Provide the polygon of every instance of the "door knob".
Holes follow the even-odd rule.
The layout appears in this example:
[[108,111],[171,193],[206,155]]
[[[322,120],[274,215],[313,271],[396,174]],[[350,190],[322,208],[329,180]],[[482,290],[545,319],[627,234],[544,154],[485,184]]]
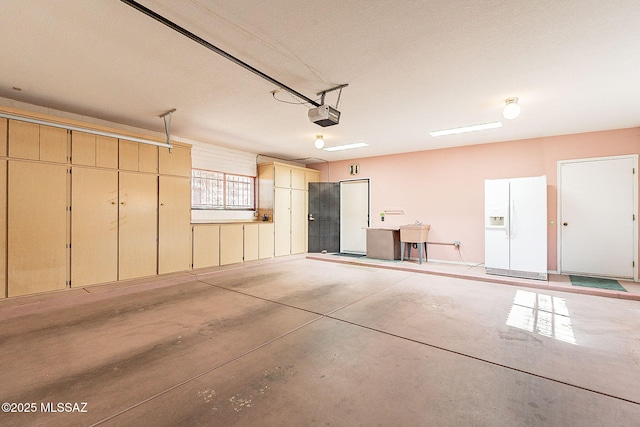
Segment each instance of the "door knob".
[[564,222],[563,225],[564,226],[568,226],[568,222]]

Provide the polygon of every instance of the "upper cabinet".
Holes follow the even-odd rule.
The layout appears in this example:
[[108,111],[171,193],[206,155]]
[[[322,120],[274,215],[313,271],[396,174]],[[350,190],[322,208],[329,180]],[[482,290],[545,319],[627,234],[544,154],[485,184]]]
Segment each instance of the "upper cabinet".
[[96,166],[96,135],[83,132],[72,131],[72,164],[77,165]]
[[0,118],[0,157],[5,157],[7,154],[7,132],[8,120],[4,118]]
[[141,172],[154,173],[158,173],[158,147],[153,145],[145,144],[138,144],[138,171]]
[[118,169],[118,140],[114,138],[97,135],[84,132],[72,131],[71,140],[71,159],[73,165],[95,166],[101,168]]
[[119,140],[119,169],[129,171],[138,171],[138,155],[139,157],[138,148],[138,143],[130,141],[124,140]]
[[158,173],[158,147],[154,145],[144,144],[121,139],[119,141],[119,169],[128,171],[152,173]]
[[8,153],[9,157],[25,159],[39,160],[39,126],[40,125],[21,121],[9,120],[9,142]]
[[118,139],[116,138],[101,136],[96,136],[95,160],[96,166],[101,168],[118,169]]
[[15,120],[9,120],[8,125],[8,133],[9,137],[8,146],[8,153],[9,157],[22,159],[37,160],[59,163],[67,163],[68,131],[64,129]]
[[191,150],[189,146],[173,142],[173,148],[170,153],[169,148],[159,147],[159,173],[163,175],[171,175],[187,177],[191,177]]

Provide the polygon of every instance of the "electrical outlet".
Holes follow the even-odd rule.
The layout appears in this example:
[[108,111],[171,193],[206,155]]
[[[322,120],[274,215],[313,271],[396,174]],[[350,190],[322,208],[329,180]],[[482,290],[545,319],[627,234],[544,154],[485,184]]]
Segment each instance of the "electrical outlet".
[[460,247],[460,241],[454,241],[454,247],[457,249],[461,248]]

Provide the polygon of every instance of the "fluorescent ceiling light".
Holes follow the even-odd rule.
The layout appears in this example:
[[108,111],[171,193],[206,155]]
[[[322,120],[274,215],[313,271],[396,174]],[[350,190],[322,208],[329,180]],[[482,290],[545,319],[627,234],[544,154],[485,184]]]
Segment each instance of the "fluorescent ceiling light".
[[494,122],[471,125],[455,128],[434,131],[430,131],[429,136],[436,137],[457,134],[469,132],[485,130],[497,128],[500,128],[504,125],[499,120]]
[[325,151],[337,151],[353,149],[365,147],[369,146],[367,143],[363,142],[359,142],[357,143],[349,144],[345,145],[329,147],[324,148]]

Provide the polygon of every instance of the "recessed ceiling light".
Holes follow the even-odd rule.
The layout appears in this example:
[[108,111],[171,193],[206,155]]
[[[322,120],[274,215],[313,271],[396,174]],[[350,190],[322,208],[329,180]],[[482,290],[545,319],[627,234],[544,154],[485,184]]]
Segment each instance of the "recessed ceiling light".
[[353,149],[365,147],[369,146],[370,145],[364,142],[357,142],[359,143],[355,143],[338,146],[328,147],[324,148],[325,151],[337,151]]
[[432,131],[429,132],[429,136],[436,137],[457,134],[491,129],[500,128],[504,125],[499,120],[498,121],[480,124],[470,125],[454,128]]

